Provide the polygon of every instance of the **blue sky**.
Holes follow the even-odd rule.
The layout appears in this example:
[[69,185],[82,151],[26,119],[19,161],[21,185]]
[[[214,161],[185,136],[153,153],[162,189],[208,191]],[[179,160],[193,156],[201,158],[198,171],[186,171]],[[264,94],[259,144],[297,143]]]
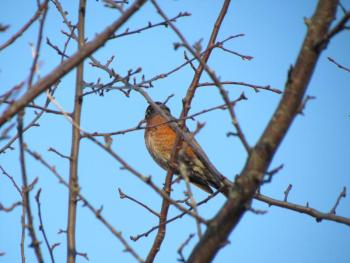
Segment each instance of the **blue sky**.
[[[343,186],[350,187],[350,104],[349,73],[341,70],[327,60],[328,55],[345,66],[350,66],[349,46],[350,40],[348,31],[335,36],[321,57],[306,93],[317,98],[308,103],[304,116],[297,117],[274,158],[271,168],[284,164],[284,169],[274,177],[272,183],[262,186],[262,193],[277,199],[283,199],[283,192],[289,184],[294,185],[288,200],[300,204],[309,203],[311,207],[326,212],[331,209]],[[240,81],[283,89],[289,67],[294,63],[306,31],[303,17],[311,17],[317,1],[280,1],[276,0],[256,1],[232,1],[217,40],[241,33],[246,35],[228,42],[225,47],[255,58],[251,62],[219,50],[214,51],[208,63],[222,80]],[[220,251],[213,262],[349,262],[350,228],[344,225],[325,221],[318,223],[311,217],[254,201],[253,208],[268,210],[264,216],[247,212],[229,239],[231,243]],[[103,213],[109,222],[127,238],[142,233],[157,224],[157,219],[142,208],[127,200],[118,198],[117,188],[159,211],[161,200],[157,194],[131,174],[124,170],[111,157],[87,140],[82,140],[81,147],[79,177],[82,194],[96,207],[104,206]],[[125,75],[129,69],[141,67],[146,79],[168,71],[184,62],[182,48],[174,52],[173,43],[180,41],[170,28],[159,27],[134,35],[110,41],[93,55],[102,62],[115,55],[112,67],[119,73]],[[116,90],[102,96],[90,95],[84,99],[81,127],[87,131],[111,132],[133,127],[143,118],[147,102],[133,91],[128,98]],[[228,113],[220,110],[199,116],[196,120],[206,124],[196,137],[211,160],[224,175],[231,179],[241,171],[246,159],[246,154],[242,145],[236,137],[226,137],[226,133],[233,130]],[[67,190],[50,172],[28,156],[27,163],[29,180],[39,177],[39,182],[35,189],[42,188],[41,198],[45,227],[51,243],[62,242],[54,251],[57,263],[65,261],[66,250],[65,235],[57,235],[58,229],[66,229],[67,213]],[[134,262],[133,258],[123,251],[123,247],[86,208],[78,206],[77,250],[88,253],[91,262]],[[50,146],[69,156],[70,151],[71,127],[64,117],[46,114],[39,120],[40,127],[33,127],[24,136],[29,148],[40,153],[67,179],[69,169],[68,162],[47,150]],[[281,96],[267,91],[256,93],[252,89],[236,86],[227,86],[231,100],[236,99],[243,90],[249,99],[238,104],[236,108],[238,119],[250,144],[254,145],[269,120]],[[182,11],[190,12],[192,16],[179,19],[176,24],[191,44],[202,38],[204,47],[223,1],[204,0],[178,1],[159,1],[170,18]],[[29,42],[35,43],[38,26],[37,22],[13,45],[0,53],[0,71],[1,93],[28,77],[32,60]],[[161,188],[166,173],[149,156],[143,141],[143,131],[137,131],[114,137],[112,149],[144,175],[152,175],[152,180]],[[181,102],[194,74],[189,66],[175,74],[153,83],[154,88],[147,90],[153,99],[162,101],[171,94],[175,94],[168,105],[176,117],[181,111]],[[0,213],[0,251],[5,253],[0,262],[20,262],[20,208],[16,208],[12,213]],[[164,243],[155,262],[177,262],[177,249],[190,233],[196,233],[195,221],[188,216],[169,225]],[[0,44],[9,38],[27,21],[35,11],[36,1],[7,1],[0,2],[2,13],[0,23],[12,25],[7,32],[0,34]],[[118,11],[106,9],[100,1],[88,0],[86,28],[86,37],[90,40],[119,16]],[[59,31],[67,30],[53,5],[50,6],[44,35],[61,48],[66,40]],[[215,87],[205,87],[198,90],[192,104],[191,113],[224,103]],[[55,95],[58,102],[68,111],[72,110],[75,84],[75,70],[63,78]],[[162,21],[149,2],[119,32]],[[14,150],[0,155],[0,164],[20,185],[21,181],[16,141]],[[59,64],[60,58],[44,41],[40,59],[40,75],[44,76]],[[0,202],[6,206],[21,199],[6,177],[0,175]],[[204,217],[211,218],[226,200],[219,196],[198,210]],[[108,75],[93,67],[86,62],[84,81],[108,81]],[[136,242],[128,241],[144,259],[154,239],[154,233]],[[77,1],[65,1],[61,3],[69,13],[69,19],[76,22]],[[336,213],[350,218],[350,198],[341,201]],[[175,185],[174,199],[183,197],[184,184]],[[184,250],[186,256],[198,240],[196,236]],[[34,262],[34,252],[27,247],[27,262]],[[193,188],[197,201],[205,198],[206,194]],[[33,110],[26,110],[25,124],[34,117]],[[70,55],[76,50],[75,42],[69,46]],[[188,125],[192,130],[197,123],[189,120]],[[179,211],[172,207],[169,215],[176,215]],[[33,211],[36,216],[36,204],[32,198]],[[49,262],[47,250],[42,246],[45,257]],[[344,5],[350,9],[350,1],[343,1]],[[85,262],[84,258],[78,257],[76,262]],[[43,102],[45,98],[41,96],[36,102]],[[202,81],[208,81],[209,77],[203,76]],[[30,238],[26,235],[27,245]]]

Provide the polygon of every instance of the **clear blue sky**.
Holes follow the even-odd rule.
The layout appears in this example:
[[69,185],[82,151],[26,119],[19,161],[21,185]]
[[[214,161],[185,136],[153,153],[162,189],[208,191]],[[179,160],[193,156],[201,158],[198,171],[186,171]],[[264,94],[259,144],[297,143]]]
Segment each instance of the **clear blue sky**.
[[[262,193],[281,200],[288,184],[294,184],[288,200],[300,204],[309,203],[311,207],[326,212],[330,210],[344,185],[350,189],[350,102],[350,74],[339,69],[327,60],[328,55],[346,66],[350,66],[350,37],[347,31],[335,37],[320,58],[306,94],[317,97],[307,105],[304,116],[297,117],[274,159],[271,168],[284,164],[284,169],[274,177],[272,183],[263,186]],[[276,0],[256,1],[238,1],[232,2],[217,39],[241,33],[246,36],[229,41],[225,47],[255,58],[249,62],[218,49],[213,52],[209,64],[222,80],[241,81],[283,89],[289,66],[294,63],[306,31],[303,19],[312,15],[317,1],[280,1]],[[268,208],[265,204],[254,201],[253,208],[268,210],[266,215],[246,214],[229,238],[231,243],[220,251],[213,262],[337,262],[342,263],[349,262],[350,228],[344,225],[326,221],[318,223],[311,217],[280,208]],[[104,206],[103,214],[116,229],[121,231],[126,238],[142,233],[158,223],[155,217],[130,201],[118,199],[117,188],[160,211],[161,200],[158,195],[125,170],[109,156],[90,142],[82,140],[79,175],[82,192],[95,207]],[[93,55],[102,62],[115,55],[112,65],[118,73],[125,74],[130,69],[141,67],[146,78],[169,71],[183,62],[183,50],[174,51],[172,43],[180,41],[170,28],[162,27],[112,41]],[[115,91],[102,96],[90,95],[83,101],[82,128],[88,131],[110,132],[128,128],[136,125],[143,117],[147,102],[133,91],[128,99],[122,93]],[[196,137],[211,160],[223,174],[232,179],[242,168],[246,159],[245,151],[236,137],[226,137],[226,132],[234,130],[226,111],[214,111],[196,119],[207,124]],[[27,161],[29,179],[40,178],[34,192],[40,187],[45,229],[51,243],[62,242],[54,251],[57,262],[64,262],[66,255],[65,235],[57,235],[58,229],[66,229],[67,213],[67,189],[57,181],[50,172],[28,156]],[[88,253],[91,262],[134,262],[133,258],[123,251],[123,247],[86,208],[79,206],[77,228],[77,251]],[[69,156],[72,127],[62,116],[44,115],[40,121],[40,127],[34,127],[24,135],[30,149],[40,152],[67,179],[69,169],[67,161],[47,151],[50,146]],[[204,0],[180,1],[159,1],[170,18],[182,11],[190,12],[192,16],[179,19],[176,24],[191,44],[202,38],[205,46],[223,1]],[[231,99],[236,99],[243,90],[249,99],[236,106],[238,118],[250,144],[254,144],[261,134],[281,96],[264,90],[258,93],[248,88],[227,85]],[[36,43],[37,22],[13,45],[0,53],[0,73],[1,93],[27,78],[32,60],[29,42]],[[141,173],[151,175],[155,183],[161,188],[166,173],[153,162],[144,145],[142,130],[114,137],[112,148]],[[154,100],[163,100],[171,94],[175,94],[168,104],[176,117],[181,111],[181,101],[192,79],[193,71],[188,67],[165,79],[154,82],[154,88],[148,91]],[[0,262],[20,262],[20,208],[16,208],[12,213],[0,213],[0,252],[6,252]],[[177,249],[190,233],[196,233],[195,222],[192,218],[186,217],[169,225],[163,246],[155,262],[177,262]],[[1,44],[18,30],[34,13],[36,1],[5,1],[0,2],[1,15],[0,23],[12,25],[8,31],[0,34]],[[118,12],[104,8],[102,2],[89,0],[87,6],[86,37],[90,40],[119,16]],[[60,32],[67,29],[51,3],[44,35],[61,48],[66,40]],[[191,113],[224,103],[215,87],[200,88],[192,104]],[[66,110],[71,111],[76,77],[73,72],[63,78],[55,97]],[[133,29],[162,20],[148,2],[120,32],[127,28]],[[40,58],[40,76],[50,72],[59,62],[58,54],[44,43]],[[17,149],[0,155],[0,164],[21,184]],[[0,175],[0,203],[9,205],[21,198],[6,177]],[[205,218],[213,216],[226,200],[219,196],[199,209]],[[128,241],[144,259],[154,239],[154,233],[136,242]],[[109,81],[105,72],[90,67],[86,62],[85,81]],[[65,1],[61,3],[69,13],[69,18],[75,23],[78,1]],[[336,213],[350,218],[350,197],[341,201]],[[174,190],[174,198],[181,198],[185,186],[179,183]],[[35,262],[34,252],[27,247],[27,262]],[[33,117],[33,110],[27,110],[25,118],[27,124]],[[195,196],[199,201],[207,196],[202,192],[195,190]],[[186,256],[197,241],[197,236],[184,251]],[[46,248],[42,245],[45,259],[50,262]],[[172,208],[169,215],[177,215],[179,210]],[[346,0],[342,3],[350,10],[350,2]],[[32,198],[33,211],[36,216],[36,204]],[[70,44],[70,55],[75,49],[75,44]],[[195,128],[195,122],[189,122],[190,128]],[[77,262],[85,262],[84,258],[78,257]],[[38,230],[39,239],[44,240]],[[44,101],[42,96],[37,102]],[[17,141],[13,146],[18,149]],[[30,238],[26,235],[27,245]],[[203,81],[209,80],[205,75]]]

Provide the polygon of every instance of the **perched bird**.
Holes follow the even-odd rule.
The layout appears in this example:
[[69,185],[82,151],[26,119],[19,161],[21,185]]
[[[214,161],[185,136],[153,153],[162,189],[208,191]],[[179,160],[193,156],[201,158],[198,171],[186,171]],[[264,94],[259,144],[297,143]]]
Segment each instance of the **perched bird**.
[[[176,132],[169,124],[165,118],[150,105],[147,109],[145,113],[146,127],[144,137],[146,146],[149,152],[158,165],[160,165],[163,169],[168,170],[170,167],[170,160],[176,138]],[[184,141],[181,148],[178,153],[178,157],[172,168],[175,174],[180,174],[182,168],[185,168],[188,177],[191,183],[195,184],[195,185],[208,193],[213,193],[211,187],[218,189],[223,186],[220,182],[224,179],[216,175],[212,174],[196,154],[192,147]],[[164,104],[160,102],[155,103],[168,115],[170,119],[174,119],[171,115],[170,109]],[[201,149],[198,143],[193,139],[193,143]]]

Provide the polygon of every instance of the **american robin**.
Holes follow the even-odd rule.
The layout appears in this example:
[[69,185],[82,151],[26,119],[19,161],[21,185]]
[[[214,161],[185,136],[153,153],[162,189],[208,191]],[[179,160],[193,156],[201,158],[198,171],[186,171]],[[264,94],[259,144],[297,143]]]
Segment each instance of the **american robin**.
[[[163,169],[168,170],[170,167],[170,160],[176,138],[176,133],[167,120],[150,105],[147,109],[145,113],[146,127],[144,137],[146,146],[149,152],[158,165],[160,165]],[[213,193],[211,187],[218,189],[221,187],[220,182],[221,179],[211,173],[195,153],[192,147],[185,142],[183,142],[182,147],[179,151],[177,161],[172,166],[174,173],[178,175],[182,172],[184,167],[191,183],[195,184],[195,185],[208,193]],[[174,119],[171,115],[170,110],[166,105],[160,102],[155,103],[168,115],[170,119]],[[193,143],[197,145],[200,148],[199,144],[193,138]]]

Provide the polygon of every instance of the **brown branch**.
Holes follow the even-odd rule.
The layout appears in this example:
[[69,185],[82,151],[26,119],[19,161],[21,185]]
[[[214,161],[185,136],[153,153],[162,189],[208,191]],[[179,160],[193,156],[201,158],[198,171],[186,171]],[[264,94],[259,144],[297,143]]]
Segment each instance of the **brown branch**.
[[22,204],[22,202],[20,201],[18,201],[16,202],[11,205],[7,207],[6,207],[0,203],[0,211],[9,212],[10,212],[18,206],[21,206]]
[[[25,228],[26,224],[25,220],[26,214],[26,207],[22,204],[21,222],[21,239],[20,243],[21,255],[21,262],[24,263],[26,262],[25,257],[25,251],[24,247],[25,239]],[[21,193],[22,197],[22,201],[23,200],[23,196]]]
[[6,31],[10,26],[9,25],[5,25],[0,23],[0,32],[2,33]]
[[343,4],[339,1],[339,3],[338,4],[343,13],[346,14],[347,12],[347,11]]
[[147,176],[145,176],[140,173],[132,167],[118,155],[113,151],[109,148],[104,145],[93,137],[87,135],[89,134],[85,133],[88,139],[89,139],[97,145],[108,153],[118,162],[122,165],[122,168],[127,170],[141,180],[151,187],[151,188],[163,198],[166,199],[173,205],[181,211],[195,218],[205,225],[208,222],[191,211],[191,209],[187,209],[180,205],[175,201],[173,200],[152,182],[151,178]]
[[[189,44],[185,38],[177,28],[169,21],[169,25],[178,36],[181,39],[182,43],[191,54],[197,59],[200,64],[200,67],[203,68],[202,72],[205,70],[209,76],[214,82],[218,88],[221,95],[224,101],[228,106],[228,111],[230,115],[233,124],[237,131],[237,134],[241,141],[245,149],[249,154],[250,150],[250,147],[244,135],[238,122],[234,111],[232,107],[229,107],[230,100],[227,92],[222,86],[218,78],[212,69],[210,69],[206,63],[206,56],[200,57],[199,55]],[[226,0],[224,3],[224,8],[221,10],[223,11],[218,18],[219,24],[215,23],[213,33],[211,37],[217,38],[216,37],[217,32],[215,28],[220,25],[221,21],[226,13],[225,8],[228,8],[230,1]],[[159,6],[155,0],[151,0],[157,11],[164,19],[167,19],[167,16]],[[184,103],[184,108],[186,108],[186,100]],[[207,161],[203,161],[208,167]],[[190,108],[182,110],[185,112]],[[214,170],[213,166],[210,170]],[[222,14],[222,18],[220,17]],[[198,84],[198,82],[195,83]],[[212,173],[215,174],[215,172]]]
[[289,184],[285,191],[284,192],[284,202],[287,202],[289,194],[292,188],[292,184]]
[[[350,12],[346,12],[348,13],[345,13],[341,20],[335,25],[333,29],[329,32],[328,33],[326,37],[321,43],[327,42],[337,34],[346,28],[346,24],[350,19]],[[319,42],[318,45],[320,44]]]
[[63,52],[63,54],[61,56],[61,61],[62,63],[64,59],[68,48],[68,45],[72,38],[73,38],[74,32],[76,28],[76,26],[72,26],[70,34],[67,34],[67,39],[64,45]]
[[50,40],[49,38],[46,38],[46,44],[48,45],[55,50],[58,54],[59,55],[64,58],[68,58],[70,57],[63,52],[65,51],[61,51],[58,46],[54,45]]
[[[160,227],[160,225],[158,224],[147,231],[143,233],[136,236],[131,236],[130,239],[134,241],[136,241],[142,237],[146,237],[151,233]],[[197,207],[202,205],[206,203],[213,198],[219,193],[220,193],[218,190],[203,200],[197,203]],[[182,213],[167,220],[164,224],[167,224],[172,222],[182,217],[188,213],[186,212],[182,212]],[[191,210],[194,208],[190,206],[189,210]],[[186,202],[188,199],[189,198],[186,198]]]
[[247,211],[249,211],[257,215],[263,215],[267,213],[267,211],[265,210],[256,209],[251,206],[252,205],[247,205],[246,207]]
[[[32,102],[24,107],[28,108],[39,109],[44,111],[44,112],[53,114],[58,115],[62,115],[62,113],[58,111],[46,108],[48,107],[46,106],[42,106],[38,105],[33,102]],[[16,102],[13,100],[6,100],[8,101],[3,101],[3,103],[10,104],[12,104]],[[72,113],[66,113],[70,115]]]
[[[184,162],[181,160],[183,159],[181,155],[183,155],[184,149],[185,148],[181,148],[179,154],[179,159],[180,157],[179,166],[179,173],[181,178],[184,179],[186,187],[185,196],[189,197],[188,198],[188,201],[196,214],[199,216],[197,203],[193,195],[190,183],[188,168]],[[202,234],[201,223],[197,220],[195,220],[197,231],[198,238],[201,238]],[[193,138],[195,134],[196,133],[193,133]]]
[[[24,107],[30,107],[32,106],[41,110],[36,116],[23,130],[23,132],[25,132],[32,127],[36,127],[40,125],[37,122],[45,112],[56,113],[54,114],[65,115],[63,114],[71,115],[70,113],[64,112],[59,112],[47,109],[48,106],[50,101],[47,99],[43,107],[41,106],[34,105],[34,103],[30,104],[31,106],[27,105]],[[10,149],[12,149],[11,144],[16,141],[18,137],[18,132],[16,135],[9,140],[7,144],[3,146],[0,150],[0,154],[2,153],[9,148]]]
[[[162,204],[159,221],[159,227],[155,239],[146,259],[146,262],[149,263],[153,262],[156,256],[159,251],[166,234],[166,228],[167,224],[166,224],[169,208],[171,204],[167,198],[164,198]],[[170,168],[169,166],[165,180],[164,188],[164,192],[170,199],[172,181],[173,181],[174,172],[171,166]],[[175,163],[179,154],[180,154],[181,150],[179,149],[181,146],[180,140],[180,136],[177,135],[171,154],[170,159],[170,163]],[[199,220],[200,216],[199,216],[196,208],[195,206],[193,210],[195,216],[196,224],[197,224],[198,232],[201,235],[200,225],[201,221]],[[187,188],[189,192],[189,199],[193,200],[192,199],[192,194],[189,186],[189,182],[188,177],[186,181],[187,185]]]
[[12,183],[19,194],[21,197],[22,195],[22,193],[20,188],[12,176],[7,173],[1,165],[0,164],[0,168],[3,174],[9,178]]
[[[255,85],[243,82],[225,81],[220,81],[221,85],[237,85],[251,87],[255,92],[259,92],[261,90],[267,90],[281,95],[282,91],[278,89],[270,87],[270,85],[264,86]],[[203,83],[199,83],[198,82],[197,87],[214,86],[215,84],[216,83],[209,82],[205,82]]]
[[317,98],[314,96],[307,95],[303,101],[302,102],[298,110],[298,113],[302,115],[305,115],[304,110],[307,104],[310,100],[313,100]]
[[51,261],[53,263],[55,262],[53,254],[53,248],[51,247],[46,234],[44,227],[41,210],[41,204],[40,199],[41,189],[40,187],[35,196],[36,204],[37,202],[38,211],[39,223],[40,221],[39,230],[42,232],[45,242],[46,245],[50,255]]
[[[94,84],[86,83],[85,86],[93,89],[95,88],[97,89],[84,93],[83,96],[94,93],[98,91],[105,90],[118,90],[124,92],[127,97],[131,89],[130,85],[127,81],[127,76],[121,79],[120,75],[117,74],[114,69],[111,69],[106,66],[101,64],[94,58],[90,55],[90,60],[92,61],[91,65],[98,67],[108,73],[110,77],[112,76],[116,79],[106,84],[99,84],[101,83]],[[159,74],[147,80],[144,79],[144,76],[142,76],[142,81],[137,84],[133,84],[134,88],[148,88],[153,87],[153,82],[158,80],[163,79],[176,72],[184,67],[189,64],[193,67],[192,61],[196,60],[196,57],[189,59],[184,51],[184,56],[186,61],[177,67],[172,70],[168,71],[169,72]],[[244,36],[244,34],[239,34],[237,35],[229,36],[223,40],[212,45],[210,47],[200,54],[202,57],[209,49],[213,49],[234,38]],[[124,83],[126,85],[119,87],[111,85],[119,81]],[[138,73],[139,69],[134,72]]]
[[191,240],[195,235],[194,234],[190,234],[186,240],[181,244],[177,251],[180,257],[178,260],[179,262],[183,262],[185,263],[186,261],[186,260],[183,254],[183,249],[188,245]]
[[[13,150],[12,144],[19,138],[19,133],[18,133],[12,137],[0,150],[0,154],[5,152],[8,148],[9,149]],[[35,127],[40,126],[36,123],[39,118],[40,118],[41,114],[38,114],[27,126],[23,128],[23,133],[24,133],[28,130],[33,127]]]
[[114,32],[118,29],[136,12],[137,12],[146,1],[147,0],[136,0],[130,8],[126,10],[124,14],[99,34],[91,41],[87,43],[69,59],[63,62],[47,75],[41,79],[28,91],[19,99],[2,113],[0,117],[0,127],[27,105],[31,101],[38,96],[44,91],[57,82],[61,78],[78,65],[87,57],[103,45]]
[[[160,249],[162,243],[165,237],[166,231],[166,225],[165,223],[167,219],[169,208],[171,203],[169,202],[171,191],[171,184],[174,173],[172,169],[170,167],[167,171],[166,177],[165,178],[165,182],[163,190],[164,194],[169,198],[164,198],[162,202],[161,210],[159,220],[159,228],[151,248],[148,254],[145,262],[148,263],[152,263]],[[175,144],[173,148],[171,154],[170,161],[174,161],[176,157],[176,149]]]
[[154,215],[159,218],[160,216],[160,214],[149,207],[143,203],[130,196],[125,194],[119,187],[118,190],[120,199],[124,199],[124,198],[128,199],[141,206]]
[[[167,27],[168,25],[168,21],[164,21],[162,22],[154,23],[148,22],[148,25],[144,27],[134,30],[129,30],[129,28],[126,29],[124,33],[116,34],[113,35],[109,38],[112,39],[117,38],[129,35],[140,33],[151,28],[160,27],[158,26],[163,26]],[[169,20],[172,22],[176,22],[177,19],[182,17],[191,16],[191,14],[186,12],[180,12],[179,14]]]
[[23,139],[23,118],[24,112],[20,112],[18,115],[18,127],[19,141],[20,163],[21,170],[22,176],[22,184],[23,182],[22,191],[22,201],[24,209],[25,207],[27,218],[27,224],[26,226],[29,232],[32,242],[32,246],[34,249],[37,260],[40,263],[44,263],[41,250],[40,243],[37,238],[34,226],[33,218],[30,203],[30,198],[29,194],[30,190],[30,186],[28,184],[25,161],[24,150],[25,147]]
[[279,165],[279,166],[275,168],[270,171],[266,172],[266,174],[268,177],[268,178],[263,180],[262,184],[270,183],[272,179],[273,176],[277,173],[284,168],[284,164],[283,164]]
[[77,256],[80,256],[84,258],[85,260],[89,261],[89,258],[87,253],[80,252],[76,252]]
[[[153,262],[156,256],[159,251],[166,234],[166,228],[167,224],[166,223],[170,204],[169,200],[164,198],[162,204],[159,221],[159,226],[158,231],[152,246],[150,250],[146,259],[146,262],[149,263]],[[171,187],[173,179],[174,172],[171,166],[170,168],[169,166],[165,180],[164,189],[165,194],[170,198],[171,191]],[[181,147],[180,140],[180,136],[177,136],[172,150],[170,159],[170,163],[176,163],[177,157],[181,151],[178,147]],[[198,230],[198,234],[201,235],[201,230],[200,225],[201,221],[198,219],[200,218],[195,205],[193,211],[196,216],[195,218]],[[190,200],[194,200],[190,189],[188,176],[186,179],[186,184],[188,191]]]
[[350,68],[348,68],[344,66],[343,66],[337,62],[332,58],[331,57],[327,57],[328,60],[334,64],[339,68],[344,70],[348,72],[350,72]]
[[9,90],[4,93],[5,94],[0,95],[1,101],[0,99],[0,104],[5,103],[7,99],[8,99],[15,94],[16,96],[19,93],[24,85],[25,81],[21,81],[21,82],[13,87]]
[[[76,223],[77,201],[79,185],[78,180],[78,163],[80,144],[80,129],[72,124],[72,138],[70,159],[69,182],[68,214],[67,233],[67,262],[71,263],[75,263],[76,257]],[[84,63],[82,62],[77,66],[76,81],[73,116],[72,117],[73,122],[80,126],[81,114],[83,102],[83,98],[81,97],[83,86]],[[85,38],[85,22],[86,4],[86,0],[79,0],[78,19],[78,51],[84,46]]]
[[145,129],[145,127],[142,127],[142,125],[144,122],[144,120],[142,120],[134,127],[118,131],[115,132],[105,133],[98,132],[88,133],[88,135],[86,135],[82,134],[82,138],[84,138],[90,136],[98,137],[100,136],[104,137],[105,136],[122,135],[124,135],[126,133],[138,130]]
[[62,158],[66,159],[71,160],[71,157],[69,156],[67,156],[59,152],[55,149],[51,147],[47,150],[50,152],[52,152],[56,154]]
[[211,262],[229,235],[239,222],[246,210],[246,204],[250,202],[260,185],[267,169],[282,140],[290,127],[296,115],[315,67],[318,59],[324,47],[316,48],[314,43],[317,43],[327,35],[331,23],[334,19],[338,1],[336,0],[320,0],[318,4],[314,15],[308,24],[308,30],[303,44],[300,53],[294,66],[289,73],[284,94],[277,108],[260,139],[250,153],[247,161],[240,175],[236,178],[234,186],[230,193],[230,197],[212,220],[203,237],[194,248],[188,260],[189,263],[196,262]]
[[13,123],[8,126],[9,127],[4,128],[2,132],[1,133],[0,137],[0,141],[3,140],[9,139],[10,138],[8,134],[9,134],[10,131],[14,128],[15,124]]
[[[123,14],[124,13],[123,4],[126,3],[127,0],[122,1],[108,0],[104,0],[102,1],[106,4],[104,4],[105,7],[118,10],[119,12]],[[118,4],[119,3],[121,4]]]
[[344,186],[342,191],[340,192],[339,196],[338,196],[336,201],[334,205],[330,211],[331,214],[336,214],[336,210],[340,202],[341,198],[345,198],[346,196],[346,187]]
[[226,48],[221,45],[220,44],[219,48],[226,52],[233,54],[240,57],[243,60],[251,60],[254,58],[251,56],[247,55],[243,55],[237,52],[230,50]]
[[[88,208],[105,227],[122,243],[125,248],[125,251],[130,253],[138,262],[143,262],[143,261],[140,257],[127,242],[123,237],[121,233],[114,228],[102,215],[102,209],[97,209],[91,205],[91,204],[78,190],[77,194],[80,200],[83,202],[84,206]],[[59,174],[54,166],[52,166],[43,159],[41,155],[36,152],[31,151],[30,149],[26,148],[26,152],[48,169],[52,172],[52,174],[60,181],[58,182],[62,184],[69,189],[69,183]],[[67,231],[65,230],[59,230],[59,234],[63,233],[67,233]]]
[[[147,92],[142,89],[137,88],[133,87],[136,91],[140,93],[152,107],[164,117],[167,122],[169,122],[169,126],[171,126],[177,134],[180,134],[182,139],[191,147],[198,157],[205,165],[214,176],[215,174],[215,178],[211,178],[218,181],[216,182],[220,185],[226,182],[225,184],[230,184],[230,182],[211,164],[208,158],[204,152],[199,145],[194,143],[192,139],[192,136],[188,133],[183,131],[176,122],[171,122],[171,118],[154,102],[148,94]],[[226,194],[223,190],[223,194],[226,195]]]
[[[181,135],[184,140],[188,143],[200,159],[205,165],[209,170],[213,176],[212,180],[216,180],[218,184],[222,184],[222,181],[228,180],[220,174],[217,170],[210,162],[208,158],[205,154],[202,149],[193,143],[190,135],[185,133],[179,126],[174,123],[170,123],[170,125],[176,132],[176,133]],[[209,74],[210,76],[214,78],[217,83],[219,81],[216,77],[199,56],[190,46],[184,38],[176,27],[170,22],[169,23],[170,27],[175,31],[183,42],[194,57],[204,65],[205,69]],[[166,120],[170,120],[170,119],[150,97],[144,90],[136,86],[131,86],[129,83],[129,86],[139,92],[155,110],[161,114]],[[153,5],[156,7],[157,11],[164,19],[168,19],[167,17],[156,2],[156,1],[152,0]],[[230,101],[225,101],[228,106]],[[224,8],[227,4],[227,2],[224,2]],[[177,139],[175,145],[179,144]],[[225,98],[228,99],[227,95]]]
[[[143,125],[145,120],[141,120],[137,125],[131,128],[126,129],[118,131],[106,133],[98,132],[88,133],[89,136],[98,137],[110,136],[119,135],[123,135],[127,133],[145,129],[145,127],[141,125]],[[227,105],[226,104],[222,104],[217,106],[216,106],[202,110],[193,114],[189,115],[185,118],[183,119],[193,119],[198,116],[212,111],[220,109],[223,110],[227,109]],[[182,120],[175,119],[171,119],[159,124],[154,125],[149,127],[149,128],[153,128],[167,123],[178,122]],[[242,100],[246,100],[247,99],[244,94],[245,93],[242,93],[239,98],[230,102],[230,105],[234,105],[238,102]],[[87,136],[87,135],[82,134],[82,138],[88,137]]]
[[[157,193],[163,198],[167,199],[168,201],[181,211],[186,213],[190,215],[200,221],[201,223],[206,224],[206,220],[205,220],[189,210],[186,209],[173,200],[166,194],[154,184],[149,176],[145,176],[140,173],[132,167],[118,155],[109,147],[103,144],[90,135],[79,127],[69,116],[64,114],[64,115],[69,122],[76,127],[78,127],[81,133],[97,145],[108,153],[118,162],[122,165],[122,169],[128,170],[130,172],[148,185]],[[47,95],[54,105],[60,109],[63,114],[65,111],[59,104],[50,94],[48,91]],[[156,104],[147,97],[148,100],[159,108]]]
[[276,206],[288,209],[294,211],[309,215],[310,216],[316,219],[317,222],[322,222],[320,221],[325,220],[332,221],[350,226],[350,218],[346,218],[341,216],[338,216],[330,212],[328,213],[324,213],[317,210],[308,206],[308,205],[304,206],[284,201],[271,198],[261,194],[255,194],[255,199],[263,202],[268,204],[270,206]]
[[30,75],[28,79],[28,88],[31,88],[32,86],[33,77],[38,69],[38,61],[40,53],[41,46],[42,42],[44,25],[45,22],[48,9],[48,4],[49,0],[45,0],[44,4],[46,7],[43,12],[41,19],[39,19],[40,23],[39,24],[39,30],[38,34],[36,47],[34,53],[34,57],[30,72]]
[[48,9],[47,8],[48,1],[46,1],[42,4],[41,4],[36,12],[33,16],[20,30],[4,43],[5,44],[0,45],[0,51],[4,49],[10,45],[14,42],[39,18],[43,11],[44,10]]
[[[216,20],[208,42],[206,50],[202,57],[202,62],[195,71],[195,74],[184,98],[183,109],[179,118],[183,118],[187,116],[190,109],[192,100],[195,95],[196,89],[198,85],[200,79],[205,68],[204,64],[208,61],[213,49],[209,47],[216,45],[215,44],[216,40],[221,26],[231,1],[225,0],[219,14]],[[153,2],[158,12],[162,17],[166,17],[162,10],[160,8],[155,1]],[[169,25],[176,31],[172,23]],[[222,46],[222,42],[220,44],[216,46]],[[183,42],[186,43],[185,39],[183,38]],[[193,56],[197,55],[191,52]],[[183,126],[179,126],[181,127],[185,126],[185,120]]]

